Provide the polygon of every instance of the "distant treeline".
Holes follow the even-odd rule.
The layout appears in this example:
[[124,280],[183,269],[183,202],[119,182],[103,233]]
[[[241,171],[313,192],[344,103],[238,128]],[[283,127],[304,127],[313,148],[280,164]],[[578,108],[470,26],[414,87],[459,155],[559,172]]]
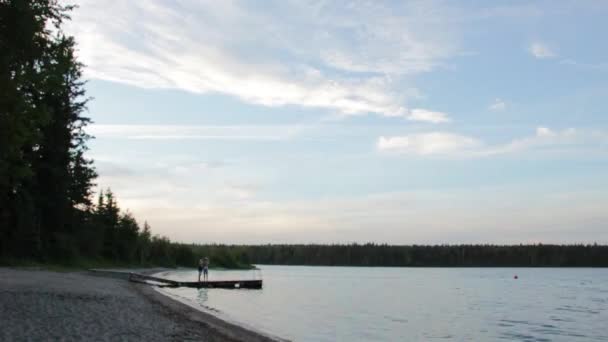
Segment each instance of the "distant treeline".
[[141,229],[131,214],[120,211],[111,190],[100,194],[96,204],[92,203],[94,181],[97,175],[91,160],[85,157],[89,137],[84,130],[90,120],[83,115],[87,101],[81,75],[83,66],[76,60],[74,38],[66,35],[61,28],[72,7],[63,5],[57,0],[0,0],[0,262],[18,263],[24,261],[67,263],[90,261],[109,264],[176,265],[192,266],[196,260],[190,245],[171,243],[168,239],[152,235],[147,224]]
[[210,257],[210,266],[215,267],[235,269],[247,269],[252,268],[247,252],[249,247],[247,246],[242,246],[218,244],[191,244],[190,246],[197,259],[204,257]]
[[382,244],[349,244],[347,245],[251,245],[209,246],[218,249],[229,249],[234,257],[242,263],[283,265],[367,266],[448,267],[608,267],[608,245],[546,245],[542,244],[522,245],[414,245],[399,246]]

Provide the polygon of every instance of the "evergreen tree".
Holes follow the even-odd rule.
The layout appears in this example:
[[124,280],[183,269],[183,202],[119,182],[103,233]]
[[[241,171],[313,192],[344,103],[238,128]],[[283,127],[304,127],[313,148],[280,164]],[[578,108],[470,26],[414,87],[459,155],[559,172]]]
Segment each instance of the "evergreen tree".
[[71,7],[59,5],[57,1],[0,1],[0,82],[0,235],[2,239],[0,255],[10,254],[23,256],[40,254],[43,248],[44,240],[36,189],[36,166],[45,131],[55,112],[42,101],[43,97],[50,98],[56,89],[49,89],[48,81],[59,76],[59,70],[53,68],[53,56],[59,44],[49,27],[59,28]]
[[146,220],[144,223],[143,230],[139,236],[138,241],[138,248],[137,248],[139,256],[139,263],[143,265],[149,262],[150,251],[151,237],[152,237],[151,230],[149,225]]
[[84,129],[90,121],[84,114],[87,102],[82,79],[82,66],[75,57],[75,40],[63,32],[62,23],[69,19],[68,14],[74,7],[61,5],[58,0],[0,0],[0,258],[35,258],[40,260],[67,261],[83,256],[94,259],[101,258],[117,262],[134,262],[173,265],[177,262],[190,262],[191,247],[172,243],[165,237],[152,236],[147,222],[142,233],[137,222],[129,212],[121,213],[111,189],[100,191],[97,205],[92,205],[91,198],[96,174],[92,161],[86,158],[88,136]]
[[44,249],[54,257],[71,257],[77,252],[73,247],[78,243],[74,239],[76,227],[82,224],[77,221],[79,205],[88,203],[88,198],[95,172],[83,156],[87,136],[82,130],[90,120],[82,116],[86,104],[81,80],[81,65],[74,59],[74,40],[60,33],[49,43],[48,52],[43,60],[48,74],[43,81],[41,96],[35,101],[39,107],[45,107],[51,115],[48,123],[41,128],[42,138],[35,154],[35,159],[32,164],[36,175],[34,190],[37,196],[43,235]]
[[139,231],[139,226],[131,213],[127,212],[121,216],[119,222],[117,229],[117,237],[116,242],[117,254],[120,260],[127,262],[133,262],[135,258],[137,250],[136,250]]
[[115,199],[113,193],[110,189],[106,189],[105,196],[102,201],[103,206],[97,208],[98,219],[103,228],[103,238],[104,238],[102,255],[106,258],[113,260],[117,260],[119,259],[117,243],[118,234],[117,233],[118,229],[119,217],[120,212]]

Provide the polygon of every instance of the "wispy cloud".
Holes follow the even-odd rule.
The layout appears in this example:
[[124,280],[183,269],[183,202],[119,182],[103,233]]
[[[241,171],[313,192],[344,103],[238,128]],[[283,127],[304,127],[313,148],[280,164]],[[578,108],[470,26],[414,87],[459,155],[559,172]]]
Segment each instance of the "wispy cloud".
[[387,137],[381,136],[377,142],[378,151],[402,154],[447,156],[454,157],[477,158],[494,156],[531,150],[548,150],[567,147],[578,147],[583,150],[588,149],[595,150],[605,148],[608,144],[608,137],[605,133],[597,131],[579,130],[570,128],[558,131],[545,127],[538,127],[532,136],[513,140],[507,143],[490,145],[473,137],[445,132],[419,133],[400,136]]
[[522,151],[533,149],[549,148],[554,147],[561,147],[580,144],[586,142],[590,139],[601,141],[602,139],[596,139],[595,133],[580,131],[573,128],[564,129],[560,131],[556,131],[546,127],[537,127],[534,135],[527,137],[514,140],[504,145],[488,146],[476,153],[479,156],[489,156]]
[[557,55],[549,46],[544,43],[540,42],[533,42],[529,47],[529,51],[535,58],[542,59],[552,58],[557,56]]
[[501,99],[498,98],[494,100],[494,102],[487,108],[492,111],[502,111],[506,110],[507,106],[506,102]]
[[136,140],[232,140],[241,141],[245,140],[254,141],[265,141],[286,140],[296,135],[304,127],[295,125],[269,125],[265,126],[255,125],[239,125],[227,126],[181,125],[112,125],[94,124],[87,127],[87,132],[99,138],[129,139]]
[[344,4],[317,2],[280,2],[271,12],[244,2],[212,2],[186,1],[175,3],[160,1],[135,2],[86,0],[81,2],[67,29],[78,37],[80,58],[87,65],[86,73],[88,77],[120,82],[144,88],[175,88],[197,93],[221,93],[235,96],[246,102],[268,106],[295,105],[324,108],[347,114],[373,113],[390,116],[402,114],[416,89],[407,80],[408,75],[432,70],[456,53],[458,48],[448,21],[440,20],[447,14],[431,2],[417,2],[388,7],[374,3],[356,3]]
[[[246,243],[291,242],[319,242],[323,243],[344,242],[344,236],[348,236],[349,241],[365,242],[418,243],[473,242],[519,243],[534,238],[544,242],[556,242],[571,241],[576,234],[575,241],[598,242],[608,241],[608,235],[603,227],[608,219],[604,204],[605,196],[601,191],[582,193],[573,191],[564,185],[556,186],[548,193],[540,194],[532,189],[499,188],[455,190],[382,193],[363,196],[306,200],[280,201],[242,200],[237,206],[201,201],[185,206],[172,204],[129,202],[124,204],[132,206],[136,214],[146,217],[158,233],[169,233],[179,241]],[[512,223],[505,227],[504,221]]]
[[220,189],[219,194],[223,197],[227,197],[230,199],[245,200],[252,199],[255,195],[259,187],[251,185],[235,184],[230,184],[225,186]]
[[560,61],[560,64],[572,66],[581,69],[591,71],[608,71],[608,63],[586,63],[580,62],[570,59],[564,59]]
[[[581,70],[594,71],[608,71],[608,63],[604,62],[593,63],[581,62],[574,59],[568,58],[559,58],[559,64],[573,67]],[[555,58],[559,55],[551,48],[545,44],[540,42],[536,42],[531,44],[529,48],[530,53],[536,58],[540,59],[544,59]]]
[[447,114],[442,112],[432,111],[427,110],[423,109],[413,109],[407,117],[408,120],[413,121],[417,121],[433,123],[444,123],[451,122]]
[[476,139],[461,135],[443,132],[434,132],[430,133],[415,134],[393,137],[381,137],[378,139],[377,146],[379,150],[384,151],[408,154],[426,155],[441,154],[448,154],[468,150],[480,144]]

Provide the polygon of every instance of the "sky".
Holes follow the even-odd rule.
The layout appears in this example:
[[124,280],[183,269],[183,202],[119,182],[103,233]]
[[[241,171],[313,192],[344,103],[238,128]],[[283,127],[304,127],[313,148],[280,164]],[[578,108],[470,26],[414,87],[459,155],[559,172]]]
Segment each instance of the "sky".
[[608,243],[608,44],[604,43],[608,25],[607,1],[287,1],[158,1],[81,1],[64,29],[77,38],[78,58],[83,62],[92,124],[89,156],[94,159],[99,175],[97,186],[114,190],[120,205],[151,225],[153,231],[177,241],[204,243],[332,243],[371,242],[397,244],[490,243]]

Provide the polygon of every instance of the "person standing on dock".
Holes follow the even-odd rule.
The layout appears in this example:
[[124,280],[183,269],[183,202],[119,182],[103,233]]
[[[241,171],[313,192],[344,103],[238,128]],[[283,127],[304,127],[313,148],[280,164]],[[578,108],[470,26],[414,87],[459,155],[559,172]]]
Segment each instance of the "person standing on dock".
[[205,261],[204,263],[204,258],[200,258],[202,259],[199,259],[198,270],[198,282],[202,281],[201,280],[201,273],[203,272]]
[[[208,281],[208,276],[209,258],[207,257],[206,256],[203,260],[203,271],[204,281]],[[199,278],[200,280],[200,276],[199,274]]]

